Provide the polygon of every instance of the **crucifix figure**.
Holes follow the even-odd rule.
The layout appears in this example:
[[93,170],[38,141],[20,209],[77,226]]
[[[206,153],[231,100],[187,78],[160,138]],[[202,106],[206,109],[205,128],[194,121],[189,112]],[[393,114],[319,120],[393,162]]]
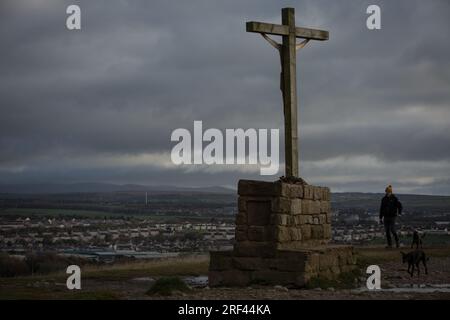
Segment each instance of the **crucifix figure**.
[[[296,51],[302,48],[311,40],[328,40],[330,34],[326,31],[306,28],[295,27],[295,12],[293,8],[282,8],[282,23],[281,25],[258,22],[247,22],[246,27],[246,32],[252,32],[259,33],[274,47],[279,51],[281,63],[280,88],[282,92],[285,126],[285,174],[287,178],[299,178],[298,159],[298,140],[297,117],[296,62]],[[277,35],[282,36],[282,44],[277,43],[267,35]],[[296,38],[306,39],[299,43],[296,43]]]

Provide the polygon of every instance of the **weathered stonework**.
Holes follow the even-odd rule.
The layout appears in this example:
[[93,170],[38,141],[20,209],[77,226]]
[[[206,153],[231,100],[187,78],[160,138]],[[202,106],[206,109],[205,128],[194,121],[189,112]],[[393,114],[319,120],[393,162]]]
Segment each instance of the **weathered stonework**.
[[[272,242],[277,249],[285,249],[287,242],[290,249],[301,248],[307,245],[327,244],[331,238],[331,218],[327,219],[327,215],[331,215],[329,201],[329,189],[324,187],[318,187],[307,185],[290,184],[279,181],[275,182],[265,182],[245,180],[240,180],[238,188],[239,200],[239,213],[236,219],[236,230],[240,232],[240,226],[245,225],[247,229],[247,239],[253,241]],[[241,234],[235,246],[240,246],[239,239],[246,239]],[[258,226],[265,226],[264,230],[254,228]]]
[[273,285],[277,284],[289,286],[302,287],[306,285],[311,278],[318,277],[332,279],[336,278],[340,273],[352,271],[356,263],[353,253],[353,248],[348,246],[319,246],[295,250],[274,250],[269,254],[259,256],[243,257],[235,255],[233,251],[211,252],[211,260],[209,276],[209,286],[247,286],[254,283]]
[[339,273],[351,271],[355,265],[352,246],[326,246],[332,237],[331,220],[331,212],[329,188],[287,183],[279,181],[271,182],[244,180],[240,180],[238,187],[238,213],[236,217],[236,224],[235,243],[233,251],[221,252],[211,252],[209,279],[209,286],[245,286],[252,283],[260,283],[303,286],[313,277],[324,277],[330,279],[336,277]]

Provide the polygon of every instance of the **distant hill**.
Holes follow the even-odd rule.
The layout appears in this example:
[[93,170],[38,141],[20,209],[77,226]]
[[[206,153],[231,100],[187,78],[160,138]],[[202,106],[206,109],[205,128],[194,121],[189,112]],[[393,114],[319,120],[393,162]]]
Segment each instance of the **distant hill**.
[[[412,211],[430,211],[450,214],[450,196],[417,195],[413,194],[397,194],[397,196],[403,205],[405,212]],[[380,202],[384,194],[378,193],[366,193],[348,192],[346,193],[332,193],[331,200],[332,207],[338,209],[363,208],[368,210],[377,212],[379,210]]]
[[[229,205],[235,205],[237,196],[236,190],[220,186],[200,187],[153,186],[131,184],[82,183],[72,184],[30,184],[0,185],[0,199],[12,199],[24,196],[42,200],[46,199],[50,201],[55,197],[59,199],[63,197],[77,199],[82,202],[88,199],[94,202],[100,201],[98,197],[112,201],[119,200],[125,202],[141,201],[144,192],[148,192],[149,197],[156,197],[158,201],[182,204],[204,203],[209,201],[215,203],[220,199],[220,204],[224,201]],[[354,210],[375,212],[379,210],[380,201],[384,194],[376,193],[346,192],[342,193],[331,193],[331,205],[334,210],[343,210],[350,212]],[[450,196],[440,196],[405,194],[396,194],[403,204],[405,213],[410,212],[433,214],[450,214]],[[77,194],[84,194],[84,198],[79,198]],[[203,197],[191,196],[202,193]]]
[[195,192],[210,193],[219,193],[232,194],[236,192],[235,190],[221,186],[201,187],[187,187],[165,186],[151,186],[132,184],[126,184],[92,183],[75,183],[71,184],[20,184],[0,185],[0,194],[51,194],[84,193],[98,193],[121,192],[133,192],[166,193],[170,192],[183,193]]

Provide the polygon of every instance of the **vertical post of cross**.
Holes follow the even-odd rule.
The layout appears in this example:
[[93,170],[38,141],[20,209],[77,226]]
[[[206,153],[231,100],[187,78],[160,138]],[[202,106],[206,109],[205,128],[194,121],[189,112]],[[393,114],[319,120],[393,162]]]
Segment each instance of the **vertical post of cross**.
[[289,32],[287,35],[283,35],[282,49],[283,77],[284,112],[285,128],[285,170],[287,177],[299,177],[298,150],[297,108],[297,96],[296,73],[296,37],[295,16],[295,12],[294,8],[282,8],[282,24],[288,27]]

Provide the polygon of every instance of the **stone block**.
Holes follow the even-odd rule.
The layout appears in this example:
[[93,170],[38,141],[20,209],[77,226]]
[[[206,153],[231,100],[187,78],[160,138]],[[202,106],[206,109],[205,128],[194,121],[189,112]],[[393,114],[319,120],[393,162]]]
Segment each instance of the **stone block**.
[[247,225],[237,225],[235,229],[235,240],[238,241],[244,241],[248,240],[248,235],[247,231],[248,229]]
[[272,212],[281,213],[290,213],[291,209],[291,199],[283,197],[274,197],[272,201],[272,207],[271,205]]
[[331,224],[324,224],[323,227],[323,238],[327,239],[331,239],[332,237],[332,229]]
[[290,204],[291,205],[290,209],[290,213],[294,215],[298,215],[302,213],[302,201],[304,200],[298,199],[291,199]]
[[321,224],[320,223],[320,220],[318,215],[314,215],[313,217],[312,215],[312,224],[317,225]]
[[311,225],[305,224],[300,226],[302,236],[302,240],[310,240],[312,236],[312,234]]
[[209,270],[214,271],[219,271],[228,270],[232,268],[233,267],[232,262],[232,251],[211,251],[210,254],[210,261]]
[[268,242],[245,241],[241,241],[234,244],[234,255],[241,257],[269,257],[273,256],[276,248],[276,243],[272,242],[274,241]]
[[320,201],[316,200],[302,200],[302,214],[319,214],[320,212]]
[[252,273],[252,282],[257,283],[273,285],[293,285],[298,286],[302,285],[301,273],[299,272],[280,271],[276,270],[259,270]]
[[271,224],[273,225],[290,226],[295,224],[294,216],[287,214],[276,213],[271,215]]
[[249,241],[254,241],[263,242],[266,240],[265,237],[265,227],[263,226],[249,226],[247,232]]
[[292,251],[301,250],[307,243],[309,246],[309,242],[306,242],[302,240],[290,240],[292,241],[284,242],[279,242],[277,245],[277,249],[280,250],[285,250]]
[[339,261],[337,255],[332,254],[330,251],[325,252],[327,253],[320,254],[320,259],[319,266],[321,271],[325,270],[330,269],[333,267],[338,267],[339,265]]
[[284,259],[289,260],[294,259],[300,259],[305,260],[308,252],[303,250],[296,251],[284,250],[277,250],[275,256],[274,254],[274,258],[279,259]]
[[291,228],[283,226],[277,226],[275,229],[275,239],[279,242],[288,242],[292,240],[290,230]]
[[265,242],[266,241],[272,241],[273,239],[273,229],[269,226],[249,226],[248,229],[247,233],[248,237],[248,240],[253,241]]
[[330,195],[330,189],[327,187],[323,187],[322,190],[322,200],[329,201],[331,200]]
[[314,191],[315,187],[310,185],[305,185],[303,188],[304,193],[304,197],[303,198],[307,200],[313,200],[314,198]]
[[213,271],[209,272],[208,279],[209,285],[210,287],[223,286],[229,286],[242,287],[246,286],[250,283],[251,279],[251,271],[229,270],[225,271]]
[[342,273],[346,273],[351,272],[356,269],[356,266],[354,265],[343,265],[341,266],[340,267],[340,272]]
[[235,228],[236,231],[247,232],[248,228],[248,226],[246,225],[237,225]]
[[288,194],[287,185],[278,181],[276,182],[271,182],[251,180],[239,180],[238,185],[238,194],[241,196],[260,196],[258,197],[267,196],[271,197],[274,196],[287,196]]
[[346,265],[351,264],[352,260],[349,259],[349,257],[352,257],[352,254],[348,252],[341,252],[338,257],[339,261],[339,265],[342,266]]
[[299,258],[288,259],[284,259],[278,258],[272,259],[270,265],[272,269],[281,271],[298,272],[304,272],[305,270],[305,264],[306,262],[304,258],[298,257]]
[[264,266],[263,259],[259,257],[234,257],[232,260],[233,265],[236,269],[243,270],[259,270],[263,268],[264,268]]
[[331,224],[332,220],[332,213],[330,210],[328,213],[327,211],[326,218],[326,222],[329,224]]
[[311,254],[307,255],[307,259],[305,267],[305,271],[310,273],[319,272],[320,268],[320,254],[318,253],[309,253]]
[[317,200],[313,200],[315,201],[311,201],[310,207],[310,211],[309,214],[320,214],[320,207],[321,201]]
[[296,227],[290,227],[289,229],[290,239],[293,241],[301,241],[302,239],[301,229]]
[[326,214],[319,214],[318,216],[319,220],[319,224],[326,224]]
[[249,240],[248,237],[247,232],[245,231],[240,231],[236,230],[235,233],[235,240],[238,241],[244,241]]
[[247,201],[247,221],[248,225],[259,226],[265,226],[270,224],[271,205],[270,201]]
[[297,198],[302,199],[304,196],[304,190],[302,185],[294,184],[289,184],[288,187],[288,197],[293,198]]
[[323,196],[323,192],[321,187],[314,187],[313,190],[313,200],[322,200]]
[[310,209],[312,201],[313,200],[307,200],[303,199],[301,203],[302,207],[302,214],[307,215],[305,214],[310,214],[311,209]]
[[329,201],[322,200],[321,202],[320,200],[320,212],[323,213],[328,213],[330,210],[330,205]]
[[312,223],[312,216],[310,215],[297,215],[299,216],[294,216],[294,221],[296,226],[308,224]]
[[236,226],[243,225],[247,225],[247,216],[246,212],[241,211],[240,210],[236,216],[235,222]]
[[243,212],[247,211],[247,203],[248,199],[249,198],[240,196],[239,198],[238,196],[238,209],[239,211],[243,211]]
[[314,239],[323,239],[324,234],[324,230],[322,225],[312,225],[311,228],[311,238]]

